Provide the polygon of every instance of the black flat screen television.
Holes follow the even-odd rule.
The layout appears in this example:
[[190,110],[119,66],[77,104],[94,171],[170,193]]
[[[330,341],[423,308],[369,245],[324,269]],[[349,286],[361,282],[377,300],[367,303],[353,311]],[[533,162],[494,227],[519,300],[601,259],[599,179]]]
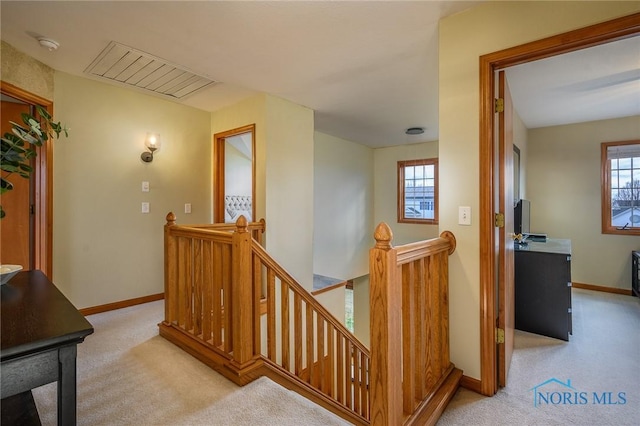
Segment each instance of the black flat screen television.
[[517,203],[514,210],[514,230],[515,234],[526,234],[530,233],[530,203],[528,200],[520,199]]

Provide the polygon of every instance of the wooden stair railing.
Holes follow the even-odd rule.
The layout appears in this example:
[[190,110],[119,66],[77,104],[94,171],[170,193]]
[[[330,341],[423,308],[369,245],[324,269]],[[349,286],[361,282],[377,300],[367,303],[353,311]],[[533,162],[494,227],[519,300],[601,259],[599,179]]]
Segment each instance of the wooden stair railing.
[[[266,253],[262,246],[254,245],[254,271],[261,270],[259,276],[266,277],[266,297],[267,303],[266,326],[266,339],[261,352],[264,356],[271,379],[304,395],[356,424],[369,424],[369,350],[338,320],[331,314],[305,289]],[[256,287],[262,283],[255,282]]]
[[[449,362],[447,253],[452,253],[456,246],[453,235],[445,232],[437,239],[396,248],[391,246],[391,230],[383,223],[376,230],[376,246],[371,251],[371,324],[371,353],[308,292],[271,258],[258,242],[265,229],[264,221],[248,224],[243,216],[234,224],[177,226],[174,215],[169,213],[165,227],[165,319],[159,326],[161,335],[239,385],[244,385],[264,375],[358,425],[426,424],[435,422],[458,385],[461,373]],[[266,296],[266,315],[262,315],[260,306]]]
[[397,247],[391,246],[393,236],[389,226],[382,222],[375,230],[376,246],[370,250],[370,305],[371,319],[370,328],[371,360],[371,410],[370,417],[372,425],[434,425],[458,387],[462,374],[449,360],[448,256],[454,252],[456,245],[455,236],[446,230],[438,238]]

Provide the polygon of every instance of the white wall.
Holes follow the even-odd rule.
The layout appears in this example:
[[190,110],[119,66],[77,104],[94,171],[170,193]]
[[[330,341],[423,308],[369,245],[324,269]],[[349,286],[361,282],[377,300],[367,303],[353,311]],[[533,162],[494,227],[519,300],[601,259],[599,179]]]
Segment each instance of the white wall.
[[[438,158],[438,141],[428,142],[374,149],[374,186],[375,190],[374,203],[374,227],[383,221],[392,228],[393,236],[392,244],[395,246],[417,241],[438,237],[439,233],[437,225],[410,224],[397,222],[397,162],[404,160]],[[440,208],[440,217],[442,213]]]
[[[440,230],[452,230],[457,239],[457,250],[450,258],[450,328],[452,361],[471,378],[480,378],[480,293],[479,260],[480,256],[478,219],[479,207],[479,56],[632,13],[640,9],[638,2],[488,2],[444,19],[440,22],[439,43],[439,104]],[[458,206],[472,206],[472,226],[458,226],[457,221]]]
[[373,221],[373,164],[374,150],[368,147],[321,133],[316,131],[314,149],[314,236],[313,245],[314,273],[340,279],[351,279],[368,273],[368,250],[374,245],[373,234],[374,230]]
[[601,158],[600,143],[637,139],[640,135],[640,116],[626,118],[533,129],[529,130],[528,191],[531,204],[531,228],[537,232],[544,232],[554,238],[567,238],[572,240],[572,281],[580,283],[631,290],[631,251],[640,249],[640,238],[636,236],[601,234]]
[[[54,145],[53,281],[79,309],[163,292],[163,229],[166,214],[171,211],[177,213],[179,223],[206,223],[211,214],[210,186],[210,113],[128,90],[63,73],[55,72],[54,117],[70,128],[70,137],[57,140]],[[150,164],[141,161],[146,132],[160,132],[161,147]],[[150,202],[150,214],[141,214],[141,202]],[[141,192],[141,181],[150,182],[150,193]],[[192,203],[192,215],[183,214],[185,203]]]

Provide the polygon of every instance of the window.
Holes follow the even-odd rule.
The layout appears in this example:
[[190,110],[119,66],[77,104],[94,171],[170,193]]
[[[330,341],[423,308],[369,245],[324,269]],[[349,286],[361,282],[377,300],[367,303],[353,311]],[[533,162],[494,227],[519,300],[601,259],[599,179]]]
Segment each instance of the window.
[[602,233],[611,234],[640,235],[640,140],[602,143],[601,148],[602,214]]
[[438,159],[422,159],[420,160],[398,161],[398,200],[397,204],[398,218],[398,222],[405,223],[438,224]]

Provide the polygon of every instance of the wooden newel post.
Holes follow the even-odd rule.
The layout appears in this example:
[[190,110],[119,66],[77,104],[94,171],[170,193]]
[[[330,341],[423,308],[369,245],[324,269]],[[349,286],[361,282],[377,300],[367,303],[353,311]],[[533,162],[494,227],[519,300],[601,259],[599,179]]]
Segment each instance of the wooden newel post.
[[233,356],[237,368],[241,369],[254,358],[254,337],[253,333],[254,317],[252,267],[251,235],[248,230],[248,225],[245,217],[241,216],[236,223],[236,230],[233,234],[232,249],[232,274],[233,280],[231,284],[232,325]]
[[397,261],[397,252],[391,244],[393,236],[392,231],[386,223],[380,223],[373,234],[377,244],[370,251],[370,339],[371,355],[370,378],[370,413],[371,425],[381,425],[388,426],[402,424],[403,411],[402,400],[402,362],[401,355],[402,339],[401,314],[402,292],[397,283],[398,270]]
[[165,322],[170,324],[177,320],[178,295],[177,282],[177,246],[175,237],[171,236],[170,228],[176,224],[176,216],[173,212],[169,212],[166,217],[166,223],[164,227],[164,281],[165,303]]

